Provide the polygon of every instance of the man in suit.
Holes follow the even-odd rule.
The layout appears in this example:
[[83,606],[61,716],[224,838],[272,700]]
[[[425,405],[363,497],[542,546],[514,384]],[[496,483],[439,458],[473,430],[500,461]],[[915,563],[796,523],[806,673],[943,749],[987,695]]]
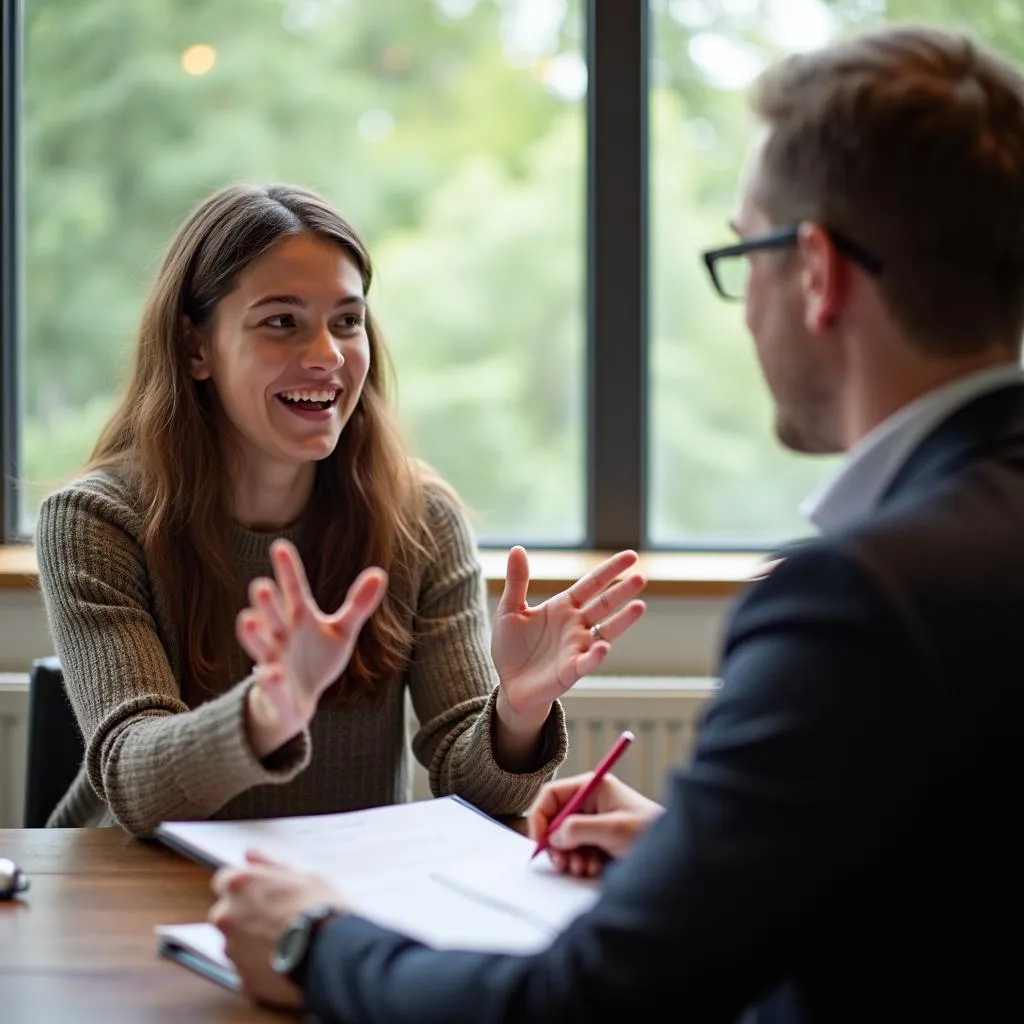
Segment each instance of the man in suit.
[[[766,577],[748,586],[730,619],[722,657],[720,691],[709,706],[691,763],[670,778],[663,812],[613,779],[553,837],[561,869],[588,873],[600,866],[594,848],[620,857],[606,870],[601,900],[540,954],[523,957],[435,951],[344,911],[344,897],[319,880],[261,862],[216,875],[213,916],[251,994],[282,1005],[304,1005],[324,1020],[408,1022],[587,1021],[668,1016],[694,1022],[1021,1020],[1011,958],[1024,910],[1015,825],[1024,743],[1024,391],[1019,364],[1024,311],[1024,82],[1014,70],[963,38],[916,26],[881,30],[783,61],[761,76],[753,106],[765,129],[752,151],[734,221],[737,244],[704,254],[715,286],[728,295],[739,260],[747,324],[776,407],[777,435],[794,450],[848,453],[839,472],[811,504],[821,536],[792,547]],[[530,823],[539,833],[581,780],[556,781],[541,797]],[[335,908],[294,921],[316,903]]]

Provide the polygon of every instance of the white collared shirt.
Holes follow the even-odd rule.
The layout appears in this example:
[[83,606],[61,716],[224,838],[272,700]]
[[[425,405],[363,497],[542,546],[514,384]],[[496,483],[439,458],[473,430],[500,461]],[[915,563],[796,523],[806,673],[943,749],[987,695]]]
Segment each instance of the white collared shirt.
[[886,489],[915,448],[943,421],[960,408],[981,395],[1024,381],[1024,370],[1017,364],[989,368],[964,376],[907,404],[874,428],[849,449],[840,467],[801,504],[801,513],[823,533],[830,533],[850,525],[876,509]]

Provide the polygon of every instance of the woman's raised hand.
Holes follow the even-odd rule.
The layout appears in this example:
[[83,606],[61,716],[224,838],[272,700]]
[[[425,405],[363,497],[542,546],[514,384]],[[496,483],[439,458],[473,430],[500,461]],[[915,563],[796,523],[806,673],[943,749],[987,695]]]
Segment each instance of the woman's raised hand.
[[279,538],[270,546],[275,578],[258,577],[249,584],[249,605],[236,616],[236,635],[243,649],[255,661],[257,680],[248,693],[248,733],[255,755],[261,759],[307,727],[322,693],[341,674],[351,658],[361,628],[378,607],[388,586],[385,570],[375,567],[364,570],[351,585],[341,606],[331,614],[324,613],[314,599],[298,552],[292,543]]
[[624,634],[642,615],[646,607],[637,597],[647,583],[643,574],[636,572],[627,573],[638,561],[637,553],[627,550],[613,555],[561,593],[533,607],[527,605],[529,566],[526,551],[518,545],[509,551],[505,589],[499,603],[492,636],[492,656],[507,702],[514,713],[544,719],[552,702],[585,675],[595,670],[609,653],[612,642]]

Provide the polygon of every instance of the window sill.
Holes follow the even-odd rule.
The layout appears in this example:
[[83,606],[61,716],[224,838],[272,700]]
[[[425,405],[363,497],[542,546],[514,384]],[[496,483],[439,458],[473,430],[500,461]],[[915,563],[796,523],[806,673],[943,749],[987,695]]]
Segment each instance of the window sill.
[[[644,596],[701,599],[730,598],[754,574],[763,561],[759,553],[705,552],[653,552],[642,555],[640,569],[649,577]],[[563,550],[543,550],[530,553],[531,595],[554,593],[569,586],[577,579],[595,567],[606,556],[600,552]],[[38,588],[38,575],[34,549],[29,545],[0,545],[0,590],[29,590]],[[493,596],[500,595],[504,584],[506,551],[486,548],[481,551],[481,561],[487,579],[488,591]]]

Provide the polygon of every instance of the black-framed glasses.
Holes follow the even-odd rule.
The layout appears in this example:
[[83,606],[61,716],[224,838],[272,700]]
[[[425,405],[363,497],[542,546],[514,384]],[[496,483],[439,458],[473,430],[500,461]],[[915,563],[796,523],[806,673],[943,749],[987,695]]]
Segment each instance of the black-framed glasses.
[[[798,238],[799,223],[772,229],[764,233],[744,238],[735,244],[705,251],[702,255],[715,289],[721,297],[733,301],[744,299],[749,271],[748,253],[795,246]],[[880,274],[883,265],[879,259],[856,243],[839,233],[829,230],[829,235],[837,249],[872,274]]]

